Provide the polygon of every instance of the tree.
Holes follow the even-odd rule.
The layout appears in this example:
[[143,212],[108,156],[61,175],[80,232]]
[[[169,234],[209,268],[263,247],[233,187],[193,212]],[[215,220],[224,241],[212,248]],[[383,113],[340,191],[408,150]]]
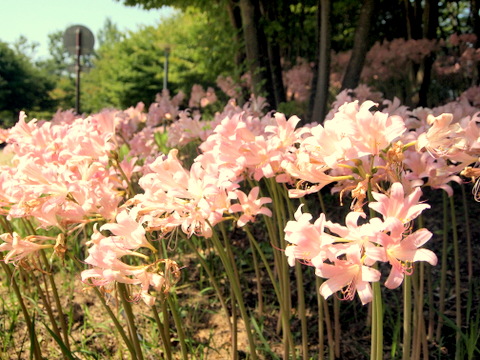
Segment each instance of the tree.
[[125,34],[119,30],[117,25],[110,19],[112,18],[107,18],[105,21],[102,29],[100,29],[96,37],[98,46],[100,47],[104,45],[113,44],[121,41],[125,38]]
[[239,0],[239,4],[241,12],[242,28],[244,40],[246,56],[246,60],[252,81],[252,90],[255,95],[266,95],[268,103],[274,108],[277,106],[274,94],[272,79],[271,65],[267,62],[269,58],[265,46],[265,36],[258,25],[260,20],[260,4],[258,0]]
[[[436,39],[438,25],[439,21],[438,16],[439,16],[438,1],[425,0],[423,16],[423,38],[431,40]],[[426,57],[423,62],[423,78],[420,85],[419,94],[418,105],[425,107],[429,105],[428,102],[429,90],[431,82],[431,74],[434,61],[434,57],[432,54]]]
[[105,107],[123,108],[132,106],[141,101],[148,105],[155,100],[155,95],[163,89],[165,49],[170,48],[169,65],[169,79],[168,88],[172,94],[181,90],[188,95],[196,82],[205,86],[214,85],[218,75],[233,73],[234,48],[232,44],[221,40],[226,35],[230,35],[224,29],[221,23],[215,21],[199,10],[191,9],[165,20],[156,27],[145,27],[136,32],[131,32],[118,41],[104,43],[98,50],[98,58],[94,60],[94,66],[90,72],[84,75],[82,89],[83,109],[88,112],[100,110]]
[[71,57],[66,50],[63,43],[63,31],[59,30],[48,35],[48,47],[50,56],[46,59],[40,61],[36,64],[39,69],[45,73],[49,74],[55,84],[54,89],[50,92],[50,96],[55,105],[55,109],[60,108],[65,110],[74,108],[75,104],[75,80],[73,74],[69,70],[69,66],[72,62]]
[[313,121],[317,121],[321,122],[324,119],[327,112],[327,105],[329,90],[330,62],[331,36],[330,16],[331,12],[331,4],[330,0],[319,0],[319,17],[319,33],[318,46],[319,52],[316,78],[315,87],[313,92],[313,104],[310,104],[312,111],[310,118]]
[[352,52],[342,83],[342,89],[353,89],[357,87],[359,82],[361,73],[365,60],[366,55],[369,49],[369,35],[373,16],[375,7],[375,0],[365,0],[361,9],[356,30]]
[[20,56],[24,56],[28,58],[33,59],[35,55],[35,53],[39,45],[39,43],[35,42],[30,42],[25,36],[21,35],[20,37],[13,42],[12,46],[16,53]]
[[4,126],[8,126],[18,117],[18,113],[22,110],[27,111],[32,111],[46,109],[51,109],[54,105],[48,94],[53,89],[54,85],[53,80],[40,70],[36,68],[26,56],[17,53],[13,50],[4,42],[0,42],[0,113],[2,122]]
[[[228,34],[234,33],[232,37],[235,41],[236,50],[233,54],[233,58],[238,68],[247,69],[251,74],[252,91],[257,95],[265,96],[272,109],[276,107],[285,100],[285,90],[283,85],[281,60],[285,60],[285,54],[293,54],[292,48],[301,42],[299,40],[289,43],[295,36],[287,40],[285,34],[311,33],[308,28],[299,27],[294,19],[300,20],[305,13],[297,9],[303,10],[304,4],[289,0],[272,2],[264,0],[220,0],[215,2],[198,0],[182,0],[178,1],[168,0],[121,0],[125,5],[134,6],[138,5],[146,9],[159,8],[163,6],[173,6],[184,10],[190,7],[196,7],[206,13],[217,21],[226,18],[230,19],[230,24],[224,24],[224,31]],[[308,41],[303,41],[303,47],[309,48]],[[221,41],[230,40],[225,37]],[[303,55],[296,53],[294,57]],[[244,60],[244,64],[240,64],[240,60]]]
[[[328,105],[326,86],[328,82],[328,51],[319,52],[317,47],[326,45],[325,29],[320,29],[316,22],[321,0],[278,0],[274,1],[260,0],[117,0],[128,6],[140,6],[146,9],[151,9],[170,6],[184,10],[193,7],[199,9],[214,21],[230,20],[230,24],[222,23],[223,31],[232,32],[232,37],[225,36],[219,41],[235,43],[236,48],[232,56],[235,73],[246,69],[250,70],[254,91],[266,97],[274,109],[284,100],[281,71],[295,64],[298,56],[316,64],[318,73],[314,86],[320,94],[311,94],[317,97],[311,105],[317,107],[315,118],[321,117]],[[335,53],[351,51],[350,61],[344,72],[341,88],[355,88],[359,83],[364,65],[366,55],[372,45],[396,39],[445,39],[455,32],[462,34],[473,31],[479,34],[478,0],[440,1],[418,0],[366,0],[361,2],[353,0],[331,1],[328,23],[330,34],[327,47]],[[397,96],[396,91],[404,84],[402,93],[398,94],[409,105],[426,104],[426,100],[431,98],[431,92],[439,89],[441,84],[430,79],[433,57],[420,64],[413,64],[411,74],[390,89],[389,96]],[[318,42],[318,34],[322,34],[322,42]]]

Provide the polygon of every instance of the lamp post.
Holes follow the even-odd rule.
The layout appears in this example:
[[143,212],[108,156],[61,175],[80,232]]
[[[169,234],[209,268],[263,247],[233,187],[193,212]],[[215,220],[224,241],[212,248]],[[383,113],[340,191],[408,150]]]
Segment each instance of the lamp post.
[[75,108],[76,114],[80,114],[80,57],[81,51],[82,35],[81,30],[78,26],[75,30],[75,35],[76,43],[75,49],[76,49],[75,60],[75,64],[76,84],[76,89]]
[[91,31],[83,25],[75,25],[68,28],[63,35],[64,46],[68,53],[75,56],[75,62],[74,69],[76,77],[76,83],[75,110],[77,114],[80,114],[80,78],[81,66],[80,59],[81,55],[87,55],[93,53],[94,41],[94,37]]
[[163,86],[163,90],[168,90],[168,70],[169,60],[170,48],[166,46],[165,51],[164,70]]

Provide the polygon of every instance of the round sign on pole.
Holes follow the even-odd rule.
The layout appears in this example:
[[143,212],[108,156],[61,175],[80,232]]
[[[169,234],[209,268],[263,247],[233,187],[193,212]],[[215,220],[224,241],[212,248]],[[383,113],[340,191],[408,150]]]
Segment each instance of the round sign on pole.
[[[77,47],[79,45],[80,55],[87,55],[93,52],[94,42],[94,36],[92,32],[86,27],[81,25],[75,25],[68,27],[63,36],[63,40],[64,46],[68,52],[72,55],[77,55]],[[78,39],[80,40],[78,45]]]
[[82,55],[87,55],[92,53],[94,45],[94,37],[91,31],[83,25],[75,25],[68,28],[65,32],[63,38],[64,42],[64,46],[69,53],[75,56],[76,87],[76,92],[75,109],[77,114],[80,114],[80,78],[81,66],[80,59]]

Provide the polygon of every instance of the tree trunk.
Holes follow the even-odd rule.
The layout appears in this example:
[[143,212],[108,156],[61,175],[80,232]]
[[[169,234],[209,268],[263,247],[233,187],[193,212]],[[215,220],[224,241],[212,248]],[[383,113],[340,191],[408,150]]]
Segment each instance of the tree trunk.
[[331,27],[330,22],[331,4],[331,0],[319,0],[318,7],[318,25],[320,30],[318,40],[318,62],[316,75],[314,81],[314,91],[313,103],[310,107],[312,108],[311,115],[309,118],[309,122],[314,122],[322,123],[327,113],[327,109],[329,90],[330,67],[331,53]]
[[[438,1],[434,0],[426,0],[425,2],[423,22],[424,26],[423,32],[424,38],[431,39],[431,40],[436,39],[436,32],[438,25],[438,15],[439,17]],[[431,76],[433,65],[435,58],[433,54],[431,54],[424,59],[423,64],[423,79],[420,86],[419,93],[419,97],[418,106],[422,106],[425,107],[429,106],[428,101],[428,95],[431,82]]]
[[375,0],[364,0],[360,13],[355,35],[351,58],[349,62],[342,82],[342,89],[353,89],[358,86],[360,79],[361,72],[363,68],[369,44],[368,37],[370,31],[372,19],[374,12],[375,4]]
[[[472,23],[473,31],[477,38],[475,43],[474,46],[476,49],[480,48],[480,18],[479,14],[480,8],[479,0],[471,0],[471,9]],[[480,81],[480,62],[477,66],[477,68],[476,79],[474,79],[476,84],[479,85]]]
[[413,6],[410,0],[404,0],[404,5],[406,13],[407,29],[407,40],[412,39],[419,39],[422,37],[421,16],[422,12],[421,11],[421,6],[420,1],[416,0],[415,2],[415,6]]
[[240,6],[247,64],[251,74],[252,88],[254,95],[259,96],[265,96],[271,108],[275,108],[276,106],[269,66],[268,61],[268,53],[266,52],[265,39],[262,31],[259,27],[259,4],[258,0],[239,0]]
[[[242,26],[240,10],[238,6],[238,2],[233,0],[229,0],[227,4],[227,10],[229,17],[230,22],[235,31],[235,36],[234,40],[237,44],[241,44],[242,32]],[[245,55],[244,51],[242,51],[240,45],[236,52],[234,61],[237,69],[241,67],[241,65],[245,59]]]
[[471,9],[472,23],[473,31],[477,38],[476,42],[475,47],[478,48],[480,47],[480,14],[479,16],[480,7],[479,0],[471,0]]
[[[272,85],[275,101],[275,108],[277,108],[279,104],[286,101],[286,96],[283,81],[280,48],[278,42],[274,39],[271,38],[276,36],[274,35],[269,38],[265,38],[267,46],[269,64]],[[270,2],[263,0],[261,3],[261,12],[268,22],[275,22],[278,18],[277,10],[276,12],[274,7]]]

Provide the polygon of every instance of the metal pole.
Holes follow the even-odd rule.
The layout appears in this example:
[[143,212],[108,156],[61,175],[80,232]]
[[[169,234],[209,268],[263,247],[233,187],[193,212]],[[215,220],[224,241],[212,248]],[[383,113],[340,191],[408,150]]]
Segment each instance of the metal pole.
[[168,47],[166,48],[165,49],[165,53],[164,70],[163,89],[164,90],[168,90],[168,66],[169,62],[168,61],[170,49]]
[[80,114],[80,64],[81,42],[81,31],[78,27],[76,30],[76,61],[75,65],[76,79],[76,94],[75,109],[77,114]]

